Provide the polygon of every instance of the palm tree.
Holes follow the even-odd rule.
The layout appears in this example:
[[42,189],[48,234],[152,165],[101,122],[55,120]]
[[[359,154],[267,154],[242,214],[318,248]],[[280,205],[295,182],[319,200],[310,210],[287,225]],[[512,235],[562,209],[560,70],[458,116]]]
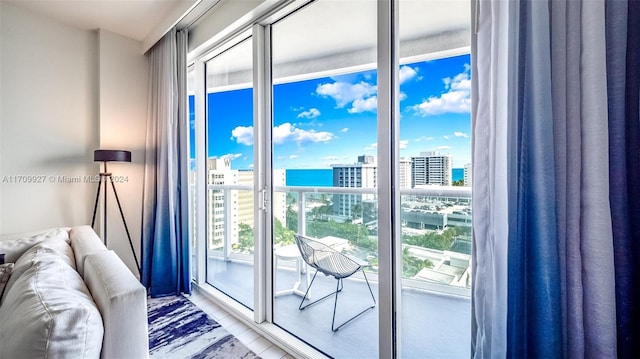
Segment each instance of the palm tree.
[[433,264],[430,260],[426,259],[422,260],[414,256],[409,252],[409,248],[405,247],[402,252],[403,262],[402,260],[403,268],[403,276],[409,278],[414,276],[418,273],[424,268],[432,268]]
[[362,218],[362,205],[359,203],[357,203],[353,205],[351,209],[352,215],[353,218],[355,219]]

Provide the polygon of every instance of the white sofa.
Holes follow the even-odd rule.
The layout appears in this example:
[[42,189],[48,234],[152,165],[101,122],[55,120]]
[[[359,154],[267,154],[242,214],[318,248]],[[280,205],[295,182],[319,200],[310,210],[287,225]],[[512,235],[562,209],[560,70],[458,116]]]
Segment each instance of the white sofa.
[[107,249],[90,226],[74,227],[5,235],[0,235],[0,252],[5,254],[5,264],[0,268],[0,358],[94,358],[135,359],[148,357],[148,336],[146,290],[114,252]]

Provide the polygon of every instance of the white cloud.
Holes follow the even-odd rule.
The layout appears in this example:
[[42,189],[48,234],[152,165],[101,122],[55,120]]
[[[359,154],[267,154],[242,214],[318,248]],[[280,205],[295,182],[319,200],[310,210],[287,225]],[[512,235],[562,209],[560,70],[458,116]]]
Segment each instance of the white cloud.
[[443,78],[446,92],[438,96],[432,96],[425,100],[421,103],[410,107],[413,111],[422,116],[436,115],[446,113],[470,113],[471,98],[470,93],[471,88],[470,69],[469,65],[465,63],[465,70],[452,78]]
[[[350,103],[355,103],[349,111],[351,113],[356,113],[364,111],[369,111],[373,101],[377,103],[377,99],[373,100],[370,100],[377,92],[377,87],[364,81],[353,84],[346,82],[337,81],[337,82],[317,85],[316,93],[322,96],[333,98],[336,102],[336,106],[339,108],[343,108]],[[358,105],[356,105],[355,101],[358,101]]]
[[443,138],[448,140],[450,137],[448,135],[444,135],[446,136],[443,136]]
[[235,154],[226,154],[219,157],[219,158],[224,159],[229,158],[227,159],[233,160],[237,159],[243,156],[242,155],[241,153],[237,153]]
[[372,143],[372,144],[364,148],[364,150],[375,150],[377,147],[377,141],[376,143]]
[[293,154],[295,155],[291,155],[290,154],[289,159],[294,159],[298,158],[298,155],[297,155]]
[[338,132],[345,133],[349,131],[349,128],[344,128],[342,129]]
[[232,135],[231,140],[235,139],[237,143],[246,145],[248,146],[253,145],[253,126],[247,126],[249,127],[242,126],[238,126],[232,130]]
[[402,84],[409,80],[410,80],[417,76],[417,70],[408,66],[401,66],[399,72],[399,80],[400,84]]
[[349,163],[353,162],[353,157],[351,156],[339,156],[341,157],[335,156],[326,156],[321,159],[323,160],[322,165],[328,167],[334,164],[345,163]]
[[316,108],[312,108],[307,111],[304,111],[298,114],[297,117],[298,118],[314,119],[315,118],[319,116],[320,116],[321,112],[317,109]]
[[314,118],[307,121],[295,123],[293,125],[300,128],[301,127],[323,127],[323,123],[319,122],[318,122],[316,118]]
[[327,142],[335,138],[335,136],[332,132],[309,130],[304,130],[296,127],[290,123],[284,123],[273,128],[272,133],[273,144],[280,144],[291,141],[297,142],[299,144],[313,142]]
[[367,111],[371,112],[375,112],[377,109],[377,96],[373,96],[365,99],[357,99],[353,102],[352,107],[347,111],[350,113],[359,113]]
[[425,141],[432,141],[433,139],[433,137],[429,136],[430,137],[425,136],[421,136],[421,137],[415,139],[414,141],[418,142]]
[[[305,130],[298,128],[290,123],[284,123],[273,128],[272,133],[273,144],[281,144],[292,141],[299,144],[303,143],[318,142],[327,142],[335,138],[335,136],[332,132],[309,130]],[[232,135],[231,139],[235,139],[240,144],[249,145],[253,145],[253,127],[239,126],[232,130]]]
[[450,146],[439,146],[434,149],[439,151],[441,150],[445,150],[450,149]]
[[408,145],[409,141],[407,140],[400,140],[400,141],[399,145],[400,149],[406,149]]
[[466,138],[469,136],[466,133],[462,132],[460,132],[456,131],[455,133],[454,131],[454,136],[457,137],[462,137]]

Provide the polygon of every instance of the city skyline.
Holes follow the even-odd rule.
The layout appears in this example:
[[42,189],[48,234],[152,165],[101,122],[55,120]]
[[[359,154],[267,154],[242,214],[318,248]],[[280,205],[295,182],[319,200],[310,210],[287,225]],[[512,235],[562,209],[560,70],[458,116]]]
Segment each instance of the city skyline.
[[[375,69],[346,74],[275,85],[273,99],[274,126],[272,130],[273,146],[273,167],[280,169],[301,169],[330,168],[331,164],[350,163],[359,155],[377,155],[376,138],[377,75]],[[452,156],[454,168],[461,168],[471,161],[470,138],[470,58],[468,54],[442,59],[418,62],[402,65],[400,69],[401,118],[400,125],[400,157],[410,157],[426,151],[438,151]],[[253,169],[253,96],[251,88],[209,93],[208,157],[231,159],[233,169]],[[190,98],[192,110],[194,99]]]

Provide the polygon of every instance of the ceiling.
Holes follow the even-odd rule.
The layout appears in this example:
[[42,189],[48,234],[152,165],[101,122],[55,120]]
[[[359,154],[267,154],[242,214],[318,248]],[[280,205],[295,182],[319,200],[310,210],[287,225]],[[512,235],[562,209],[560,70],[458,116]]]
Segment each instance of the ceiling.
[[81,29],[91,30],[96,29],[104,29],[142,42],[161,26],[171,27],[186,11],[199,1],[193,0],[0,0],[30,11],[37,13]]
[[[276,22],[271,29],[271,57],[273,62],[272,75],[275,82],[290,81],[292,76],[317,76],[321,73],[327,72],[334,76],[342,71],[351,72],[374,68],[377,60],[376,48],[377,42],[377,0],[321,0],[310,4]],[[471,44],[471,3],[467,0],[399,0],[399,36],[401,61],[420,55],[423,62],[431,54],[441,51],[458,49]],[[212,59],[207,71],[210,76],[209,83],[220,87],[238,85],[243,86],[251,83],[252,45],[248,40]]]

